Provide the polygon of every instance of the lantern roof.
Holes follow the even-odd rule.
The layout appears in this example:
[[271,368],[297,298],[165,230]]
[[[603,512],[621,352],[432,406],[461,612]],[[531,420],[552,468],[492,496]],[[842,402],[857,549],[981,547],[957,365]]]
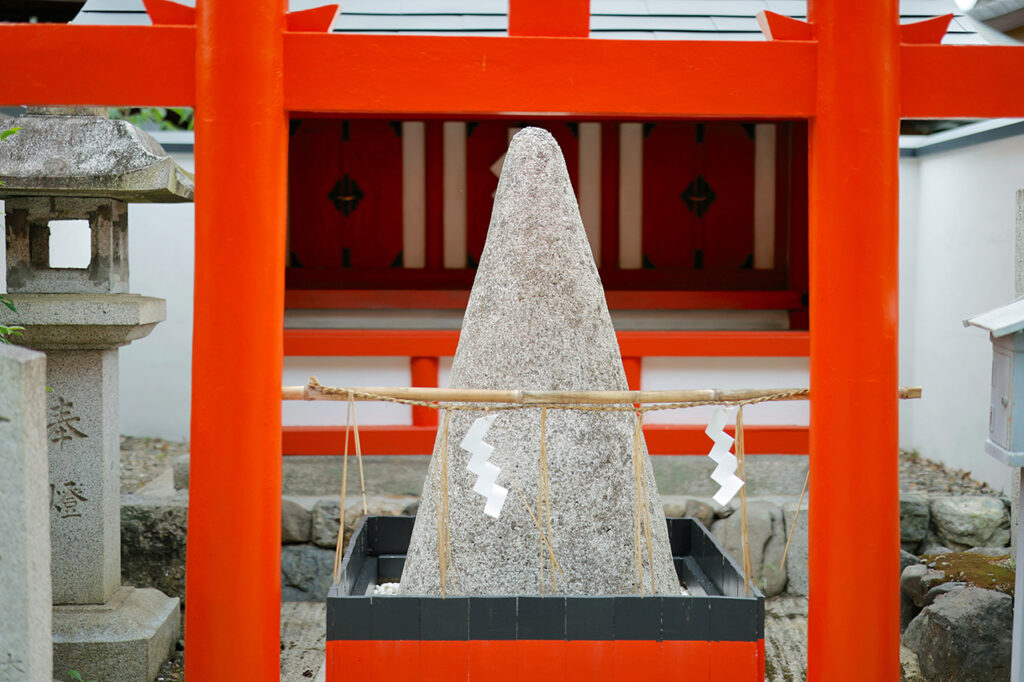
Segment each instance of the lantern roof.
[[7,137],[0,148],[0,198],[11,196],[55,196],[102,197],[134,203],[151,202],[172,203],[193,201],[194,176],[180,167],[149,134],[126,121],[109,119],[104,108],[29,108],[26,114],[0,127],[19,126],[18,134]]
[[993,338],[998,338],[1024,330],[1024,296],[1008,304],[987,312],[978,315],[963,322],[964,326],[975,326],[990,332]]

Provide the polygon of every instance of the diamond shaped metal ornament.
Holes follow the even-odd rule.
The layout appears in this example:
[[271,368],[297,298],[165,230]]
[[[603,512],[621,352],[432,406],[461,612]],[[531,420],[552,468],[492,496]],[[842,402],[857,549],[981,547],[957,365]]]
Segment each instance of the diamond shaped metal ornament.
[[341,180],[336,183],[327,196],[334,204],[337,210],[341,211],[345,217],[348,217],[351,213],[355,211],[362,198],[364,198],[364,193],[355,181],[346,173]]
[[698,218],[701,218],[708,210],[717,197],[715,193],[702,175],[698,175],[687,187],[680,196],[688,208],[688,209],[694,212]]

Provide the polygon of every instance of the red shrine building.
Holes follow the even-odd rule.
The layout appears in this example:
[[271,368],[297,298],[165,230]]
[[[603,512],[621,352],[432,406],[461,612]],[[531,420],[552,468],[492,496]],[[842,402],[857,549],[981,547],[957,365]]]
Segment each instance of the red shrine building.
[[[484,242],[502,157],[512,134],[527,124],[551,131],[563,151],[620,339],[627,376],[633,388],[802,386],[808,384],[808,126],[806,120],[730,119],[685,120],[521,115],[411,118],[359,117],[291,112],[289,130],[288,211],[284,383],[303,384],[312,375],[335,385],[445,385],[463,311]],[[804,19],[807,4],[797,1],[694,0],[653,3],[610,0],[592,3],[590,34],[594,39],[764,41],[755,13],[764,8]],[[392,2],[357,0],[345,4],[332,29],[335,34],[474,36],[507,35],[508,4],[499,0]],[[429,453],[437,418],[431,411],[379,405],[360,406],[366,452],[378,454]],[[766,454],[807,454],[809,413],[805,403],[762,405],[748,415],[748,450]],[[336,454],[344,415],[329,405],[284,404],[284,442],[286,454]],[[703,453],[707,410],[650,414],[646,428],[650,451],[660,454]],[[88,0],[74,22],[86,25],[131,25],[149,22],[141,0]],[[945,0],[919,0],[901,4],[901,22],[919,21],[956,8]],[[942,42],[955,45],[984,42],[960,16],[952,21]],[[153,339],[150,351],[162,359],[176,352]],[[169,148],[191,153],[191,144],[171,135]],[[152,238],[150,229],[139,229],[136,244]],[[293,10],[316,6],[314,2],[291,2]],[[182,414],[180,432],[187,433],[187,414]]]

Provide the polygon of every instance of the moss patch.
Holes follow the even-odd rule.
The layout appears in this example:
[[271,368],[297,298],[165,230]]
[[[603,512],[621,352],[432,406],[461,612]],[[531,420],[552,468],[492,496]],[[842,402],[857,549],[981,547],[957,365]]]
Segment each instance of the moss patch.
[[975,587],[997,591],[1014,596],[1015,575],[1008,549],[1006,556],[996,557],[971,553],[950,553],[921,556],[922,561],[931,568],[944,572],[945,577],[931,584],[936,585],[951,582],[963,582]]

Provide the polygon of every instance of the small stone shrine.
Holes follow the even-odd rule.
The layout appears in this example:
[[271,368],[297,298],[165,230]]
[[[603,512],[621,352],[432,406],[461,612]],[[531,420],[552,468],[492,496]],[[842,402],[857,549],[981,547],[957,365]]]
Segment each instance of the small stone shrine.
[[[549,409],[545,418],[548,504],[539,505],[538,490],[544,479],[540,462],[541,409],[493,410],[483,422],[481,411],[451,411],[446,454],[447,482],[441,483],[444,426],[439,429],[401,582],[402,594],[442,595],[439,545],[445,545],[447,595],[506,595],[548,593],[578,595],[679,594],[680,586],[672,561],[664,516],[646,448],[640,435],[638,466],[634,467],[634,414],[630,411],[584,411]],[[452,388],[523,390],[626,390],[627,384],[607,304],[560,148],[548,132],[528,127],[513,137],[502,168],[486,243],[469,300],[451,373]],[[449,511],[445,543],[438,532],[438,507],[446,498]],[[638,545],[635,522],[643,509],[649,521],[647,538]],[[542,508],[551,547],[543,547],[534,517]]]
[[[118,380],[118,348],[146,335],[165,318],[165,301],[128,293],[128,202],[191,202],[193,181],[149,135],[127,122],[109,120],[104,109],[66,109],[38,108],[16,120],[21,131],[0,144],[0,196],[6,203],[7,289],[18,312],[2,311],[0,320],[25,326],[23,345],[46,352],[46,422],[49,462],[49,508],[51,528],[54,670],[59,676],[76,669],[84,679],[111,682],[152,680],[180,634],[179,602],[156,590],[121,587]],[[92,250],[87,268],[50,267],[51,220],[87,220]]]

